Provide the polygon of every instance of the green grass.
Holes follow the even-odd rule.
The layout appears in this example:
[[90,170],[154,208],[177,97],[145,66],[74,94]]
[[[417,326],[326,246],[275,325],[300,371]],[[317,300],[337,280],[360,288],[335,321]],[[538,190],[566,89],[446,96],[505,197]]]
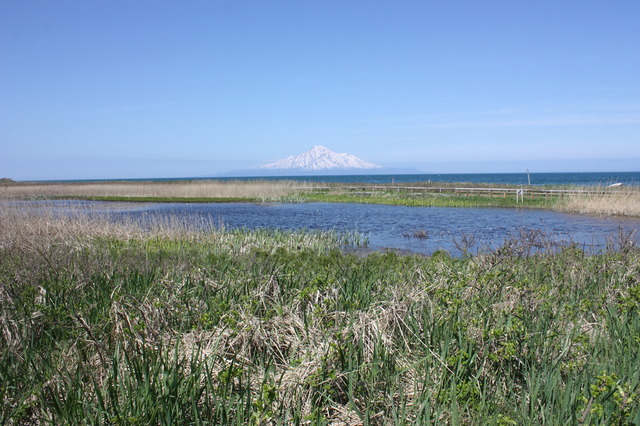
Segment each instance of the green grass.
[[367,194],[349,193],[309,192],[301,194],[295,197],[295,201],[318,202],[357,203],[431,207],[515,207],[538,208],[553,208],[557,202],[557,198],[526,198],[522,201],[517,202],[515,196],[504,197],[472,196],[445,194],[423,194],[413,195],[405,192],[383,191],[373,191]]
[[131,196],[48,196],[43,199],[74,200],[100,201],[119,202],[141,202],[164,203],[226,203],[249,202],[263,202],[263,198],[253,197],[179,197]]
[[156,197],[90,196],[58,197],[46,197],[52,199],[78,199],[96,201],[129,202],[197,203],[264,202],[268,201],[285,202],[321,202],[379,204],[430,207],[515,207],[538,208],[553,208],[557,202],[557,198],[528,198],[518,203],[514,197],[496,197],[450,194],[425,194],[413,195],[405,192],[385,191],[376,191],[368,194],[354,193],[304,192],[291,196],[261,198],[251,197]]
[[[627,216],[636,217],[640,215],[638,192],[632,187],[625,188],[583,187],[567,185],[550,185],[526,187],[504,184],[498,185],[503,189],[496,189],[496,184],[460,182],[456,183],[426,182],[375,184],[313,183],[289,181],[220,181],[213,179],[200,181],[142,182],[50,183],[18,183],[5,186],[5,191],[0,194],[0,198],[7,200],[72,199],[104,201],[175,203],[288,202],[329,202],[382,204],[429,207],[475,207],[540,208],[568,212],[607,216]],[[518,189],[524,189],[524,199],[517,200],[515,194]]]
[[262,198],[252,197],[150,197],[128,196],[49,196],[44,199],[58,199],[62,200],[69,199],[95,201],[126,202],[179,203],[202,203],[273,202],[292,202],[296,203],[309,202],[355,203],[431,207],[516,207],[539,208],[551,208],[556,204],[556,199],[549,199],[535,198],[517,202],[513,196],[508,198],[479,196],[423,194],[414,195],[389,191],[385,192],[380,191],[370,194],[346,193],[339,194],[322,192],[309,192],[291,196]]
[[573,246],[558,252],[523,256],[530,248],[526,239],[515,240],[494,251],[471,257],[453,258],[440,251],[429,257],[377,253],[364,257],[342,254],[341,244],[365,244],[355,235],[270,231],[145,232],[123,235],[76,230],[63,235],[48,221],[45,229],[35,225],[32,218],[3,216],[0,226],[0,423],[107,424],[327,424],[333,422],[376,424],[638,424],[640,413],[640,252],[621,235],[606,253],[588,256]]
[[129,202],[180,203],[205,203],[268,202],[291,202],[296,203],[311,202],[353,203],[432,207],[498,207],[553,208],[558,200],[554,198],[549,199],[537,198],[516,202],[515,197],[508,198],[479,196],[423,194],[414,195],[389,191],[385,192],[379,191],[371,194],[344,193],[340,194],[321,192],[305,192],[292,196],[260,198],[254,197],[156,197],[116,196],[62,196],[46,197],[46,199],[72,199],[94,201]]

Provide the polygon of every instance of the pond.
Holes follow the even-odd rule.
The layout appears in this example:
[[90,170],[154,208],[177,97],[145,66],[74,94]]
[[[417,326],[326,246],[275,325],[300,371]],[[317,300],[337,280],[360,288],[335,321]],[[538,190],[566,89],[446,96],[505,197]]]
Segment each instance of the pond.
[[[67,209],[76,206],[111,215],[116,218],[142,218],[149,215],[176,215],[189,220],[205,221],[228,228],[262,228],[357,231],[368,237],[370,250],[382,250],[389,249],[427,254],[431,254],[437,250],[445,250],[455,255],[464,250],[474,253],[478,251],[501,246],[508,240],[517,239],[533,246],[544,244],[563,245],[574,243],[588,251],[598,251],[627,237],[640,227],[640,219],[614,218],[602,218],[534,209],[414,207],[358,204],[310,203],[293,204],[275,203],[256,204],[252,203],[208,203],[204,204],[172,203],[156,203],[68,202],[47,202],[48,207]],[[638,232],[631,236],[638,242]]]

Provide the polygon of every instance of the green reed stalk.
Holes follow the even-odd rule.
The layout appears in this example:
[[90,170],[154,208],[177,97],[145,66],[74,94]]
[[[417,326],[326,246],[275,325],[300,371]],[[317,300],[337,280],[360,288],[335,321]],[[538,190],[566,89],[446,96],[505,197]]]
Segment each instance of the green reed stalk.
[[4,423],[193,424],[341,423],[388,424],[631,424],[640,422],[640,261],[640,251],[625,237],[603,254],[587,255],[575,246],[549,252],[526,250],[531,241],[524,236],[497,249],[457,259],[440,252],[428,257],[376,253],[363,257],[341,253],[342,243],[360,244],[357,236],[330,233],[253,230],[226,231],[216,227],[192,228],[178,222],[162,222],[142,229],[130,224],[114,225],[95,218],[65,218],[4,212],[0,217],[0,421]]

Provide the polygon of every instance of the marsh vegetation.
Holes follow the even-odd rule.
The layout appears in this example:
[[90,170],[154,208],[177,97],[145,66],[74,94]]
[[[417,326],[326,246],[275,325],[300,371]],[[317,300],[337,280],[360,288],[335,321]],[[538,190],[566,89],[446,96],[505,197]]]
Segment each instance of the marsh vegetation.
[[358,236],[329,233],[229,230],[191,226],[186,221],[160,219],[143,227],[137,222],[110,222],[94,215],[55,215],[4,206],[0,220],[0,423],[107,424],[444,424],[625,424],[640,423],[640,252],[627,231],[611,237],[607,252],[588,256],[575,246],[546,253],[544,235],[524,235],[488,252],[456,259],[440,251],[429,257],[378,253],[359,258],[339,251],[344,244],[359,244]]
[[586,214],[604,216],[621,216],[640,217],[640,194],[637,188],[622,187],[614,189],[608,188],[599,188],[588,194],[574,194],[562,199],[557,208],[558,210]]
[[548,186],[524,188],[524,194],[520,199],[515,195],[520,186],[503,184],[496,189],[494,184],[419,182],[409,184],[371,184],[351,185],[299,182],[292,180],[203,180],[186,181],[131,181],[23,183],[6,183],[0,190],[0,200],[35,199],[72,199],[116,201],[163,202],[232,202],[236,201],[325,202],[384,204],[429,207],[498,207],[541,208],[569,212],[606,216],[623,216],[640,217],[640,192],[637,187],[610,188],[603,186],[594,187]]
[[285,180],[279,181],[254,180],[248,181],[233,180],[229,181],[211,180],[173,180],[171,181],[114,181],[92,182],[72,182],[16,183],[7,185],[0,190],[0,197],[5,199],[44,198],[73,198],[88,199],[150,201],[166,201],[179,200],[210,201],[236,199],[263,200],[294,195],[301,191],[297,187],[300,183]]

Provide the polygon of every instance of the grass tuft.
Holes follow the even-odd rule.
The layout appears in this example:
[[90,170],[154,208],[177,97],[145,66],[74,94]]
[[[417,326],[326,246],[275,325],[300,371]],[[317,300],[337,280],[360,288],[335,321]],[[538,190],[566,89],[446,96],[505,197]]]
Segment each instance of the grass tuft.
[[640,194],[636,188],[626,187],[611,188],[607,187],[590,188],[590,193],[585,195],[576,195],[570,196],[562,200],[558,207],[562,211],[604,216],[623,216],[640,217]]
[[0,222],[0,423],[15,424],[134,424],[330,424],[634,424],[640,421],[640,251],[629,242],[628,232],[613,237],[608,252],[589,256],[574,246],[549,249],[542,235],[524,235],[498,249],[456,259],[442,253],[429,257],[376,253],[362,258],[339,251],[343,244],[358,244],[358,237],[333,233],[227,230],[213,224],[191,224],[176,218],[153,218],[148,223],[118,222],[88,212],[66,215],[2,206]]

